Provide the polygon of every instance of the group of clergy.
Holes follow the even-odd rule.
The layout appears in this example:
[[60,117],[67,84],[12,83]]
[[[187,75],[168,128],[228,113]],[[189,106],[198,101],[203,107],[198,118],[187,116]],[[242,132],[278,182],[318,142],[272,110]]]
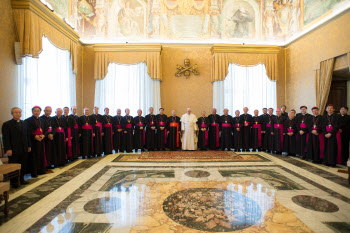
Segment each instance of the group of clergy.
[[266,151],[279,154],[283,152],[293,156],[297,155],[303,159],[318,163],[322,162],[326,165],[334,166],[338,163],[345,164],[349,156],[350,119],[345,106],[341,108],[340,114],[335,114],[333,105],[327,105],[327,116],[321,116],[317,107],[312,107],[312,115],[308,114],[306,106],[301,106],[298,115],[294,109],[286,113],[286,106],[276,109],[276,115],[273,115],[274,108],[263,108],[263,114],[259,115],[259,111],[255,110],[253,116],[249,114],[247,106],[243,110],[243,115],[236,109],[234,118],[228,113],[228,109],[224,109],[223,115],[217,115],[215,107],[208,117],[203,110],[199,119],[192,113],[190,108],[180,117],[176,116],[176,111],[172,109],[170,118],[164,114],[164,108],[159,108],[159,114],[155,115],[153,107],[149,108],[149,114],[143,117],[141,108],[137,112],[137,117],[131,116],[128,107],[123,117],[121,109],[117,110],[117,116],[109,116],[109,108],[104,108],[104,115],[99,114],[99,107],[93,107],[93,114],[89,114],[89,108],[84,108],[84,115],[78,116],[76,107],[55,109],[55,116],[51,116],[52,108],[48,106],[44,108],[44,114],[40,116],[42,110],[40,106],[35,106],[31,109],[33,115],[24,121],[20,120],[22,114],[20,109],[16,107],[11,110],[13,119],[4,123],[2,129],[4,148],[10,163],[22,163],[21,174],[21,183],[26,185],[23,175],[30,172],[33,177],[50,172],[50,168],[63,165],[80,157],[85,158],[110,154],[114,152],[131,152],[135,150],[162,151],[166,149],[175,150],[182,148],[182,150],[224,150],[245,151],[251,150]]

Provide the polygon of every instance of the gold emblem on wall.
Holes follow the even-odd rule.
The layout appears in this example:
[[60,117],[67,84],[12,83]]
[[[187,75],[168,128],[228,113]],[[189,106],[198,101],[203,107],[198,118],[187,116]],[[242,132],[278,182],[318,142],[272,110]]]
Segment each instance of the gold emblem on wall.
[[197,64],[190,66],[190,61],[189,59],[185,59],[184,62],[184,67],[180,65],[177,65],[176,68],[178,70],[175,74],[176,77],[180,77],[183,73],[186,78],[188,78],[189,77],[191,72],[196,75],[199,75],[199,71],[197,69]]

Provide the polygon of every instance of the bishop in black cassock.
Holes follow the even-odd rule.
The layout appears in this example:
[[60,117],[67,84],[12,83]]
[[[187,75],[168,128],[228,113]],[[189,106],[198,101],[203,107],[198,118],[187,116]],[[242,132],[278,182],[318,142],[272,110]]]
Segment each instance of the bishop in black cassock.
[[61,108],[57,108],[59,109],[56,109],[56,115],[52,118],[53,120],[53,130],[55,149],[55,166],[60,166],[66,164],[68,159],[67,157],[66,148],[66,143],[68,140],[68,135],[67,131],[68,125],[66,120],[64,116],[62,116],[62,112],[63,112]]
[[116,153],[118,153],[118,151],[124,151],[123,132],[121,121],[122,121],[121,110],[122,109],[117,109],[117,115],[113,117],[112,121],[114,134],[113,137],[113,147]]
[[46,170],[47,162],[46,164],[44,138],[45,138],[44,131],[45,131],[44,124],[43,120],[39,118],[41,110],[40,106],[34,106],[32,109],[33,116],[28,118],[25,120],[28,127],[30,133],[31,143],[31,151],[29,157],[29,164],[30,170],[32,177],[37,177],[38,174],[44,174]]
[[72,132],[72,138],[73,136],[72,143],[72,160],[77,159],[80,155],[80,135],[81,137],[79,126],[79,118],[77,114],[77,110],[76,106],[71,107],[72,113],[69,117],[73,125]]
[[265,130],[262,117],[258,115],[260,111],[256,110],[254,111],[254,115],[252,118],[251,138],[251,146],[253,149],[254,150],[261,150],[262,146],[262,137],[261,132]]
[[197,147],[201,150],[207,150],[208,144],[208,138],[209,120],[205,115],[205,111],[202,111],[202,113],[201,117],[198,118],[197,122],[199,131],[198,134],[198,140]]
[[[2,137],[3,141],[4,151],[8,156],[10,165],[12,163],[17,163],[21,164],[21,168],[20,183],[23,184],[28,184],[28,182],[24,180],[24,176],[26,173],[26,168],[27,164],[28,154],[31,150],[31,142],[29,133],[27,125],[27,122],[20,120],[22,113],[21,109],[17,108],[12,108],[11,113],[13,119],[3,123],[2,128]],[[18,186],[18,179],[11,179],[11,184],[16,187]]]
[[308,160],[310,160],[315,163],[320,163],[323,158],[324,154],[324,136],[322,132],[323,124],[324,126],[324,121],[323,117],[319,115],[319,111],[318,107],[313,107],[312,110],[313,115],[311,117],[308,126],[309,135],[307,149],[307,156]]
[[142,115],[142,111],[140,108],[137,112],[138,114],[139,115],[133,118],[134,124],[134,131],[135,129],[134,136],[134,145],[135,151],[139,150],[144,151],[145,141],[145,128],[146,124],[145,123],[145,119]]
[[157,136],[157,142],[158,150],[165,150],[167,142],[167,115],[163,114],[164,110],[163,108],[160,108],[159,111],[160,112],[156,117]]
[[130,111],[128,108],[124,110],[126,114],[122,119],[121,123],[123,128],[123,132],[125,151],[128,153],[132,152],[133,148],[134,149],[133,137],[134,125],[133,118],[134,117],[130,116]]
[[105,108],[104,110],[105,114],[102,117],[102,124],[103,138],[102,136],[103,150],[105,155],[112,154],[113,148],[113,137],[114,131],[113,129],[112,118],[109,114],[109,108]]
[[284,139],[284,144],[283,151],[287,153],[290,156],[295,156],[296,152],[296,137],[297,131],[295,115],[294,111],[290,111],[289,114],[288,118],[285,118],[284,125],[284,134],[285,132]]
[[177,150],[179,147],[180,149],[180,138],[181,128],[180,117],[176,116],[176,110],[173,109],[172,112],[172,116],[168,117],[167,121],[168,135],[168,149],[173,150]]
[[241,130],[243,126],[242,125],[240,122],[240,114],[239,110],[236,110],[235,113],[235,117],[232,119],[233,123],[232,122],[233,130],[233,147],[235,151],[240,151],[242,148],[242,139]]
[[220,135],[219,131],[220,125],[219,127],[220,120],[220,116],[215,112],[217,111],[214,107],[212,110],[212,115],[211,113],[208,117],[209,123],[209,149],[214,150],[219,149],[220,145]]
[[274,134],[273,136],[274,127],[273,123],[274,121],[275,115],[273,115],[273,109],[271,108],[268,109],[269,114],[264,118],[264,123],[265,131],[264,142],[263,146],[264,150],[268,151],[272,151],[274,148],[273,144],[274,140]]
[[101,156],[103,152],[102,136],[104,135],[103,130],[102,132],[103,124],[103,119],[102,115],[98,114],[99,109],[98,107],[94,107],[94,114],[90,115],[91,121],[92,121],[93,131],[95,136],[94,137],[93,143],[94,149],[94,154],[98,155],[96,156]]
[[45,154],[46,158],[47,166],[50,167],[54,165],[55,153],[53,132],[52,121],[52,117],[50,116],[52,112],[52,108],[50,106],[46,106],[44,110],[44,115],[40,116],[40,117],[43,121],[44,136],[45,136],[44,140],[45,146]]
[[339,127],[341,139],[341,152],[342,156],[341,161],[342,164],[346,164],[349,158],[349,150],[350,130],[350,117],[347,113],[348,111],[348,107],[344,106],[340,109],[339,123]]
[[156,117],[153,113],[153,107],[150,107],[149,110],[149,114],[145,116],[146,130],[146,147],[148,151],[153,151],[155,150],[157,145],[156,130]]
[[296,118],[297,120],[297,132],[298,130],[297,137],[297,153],[302,159],[306,159],[307,158],[306,155],[308,139],[308,125],[310,124],[311,116],[310,114],[306,113],[307,109],[307,107],[306,106],[302,106],[300,107],[301,113],[298,113]]
[[220,123],[221,141],[221,150],[225,150],[226,149],[231,150],[232,146],[232,128],[233,120],[232,116],[228,115],[228,109],[224,109],[224,116],[223,114],[220,118]]
[[281,154],[283,150],[284,132],[284,122],[285,118],[281,115],[281,109],[278,108],[276,111],[276,115],[274,119],[272,119],[273,129],[273,152],[275,152],[277,154]]
[[249,114],[248,113],[248,109],[246,106],[243,110],[244,112],[245,113],[240,116],[240,123],[242,126],[241,132],[242,138],[242,148],[245,152],[246,151],[250,149],[251,133],[252,120],[252,116]]
[[92,119],[89,115],[89,110],[88,108],[84,108],[84,115],[79,117],[79,127],[81,131],[80,133],[81,135],[81,154],[82,158],[91,157],[93,154],[93,138],[94,136]]

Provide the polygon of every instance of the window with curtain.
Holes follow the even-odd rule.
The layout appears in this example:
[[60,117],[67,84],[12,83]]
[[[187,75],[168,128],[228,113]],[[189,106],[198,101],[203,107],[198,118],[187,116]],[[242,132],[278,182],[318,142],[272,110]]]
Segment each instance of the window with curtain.
[[229,108],[229,114],[234,115],[235,110],[239,110],[242,114],[244,107],[249,107],[249,114],[253,114],[254,110],[258,109],[260,115],[262,112],[262,108],[267,107],[267,108],[271,107],[276,109],[276,82],[270,80],[266,74],[266,70],[264,64],[260,64],[249,66],[242,66],[232,63],[228,66],[228,73],[224,81],[217,81],[213,83],[213,107],[217,109],[218,114],[223,114],[223,108]]
[[122,109],[122,115],[124,115],[125,108],[130,108],[130,115],[137,115],[137,110],[142,109],[144,115],[148,114],[149,107],[154,107],[156,113],[161,105],[160,96],[160,81],[151,79],[147,72],[147,66],[144,62],[136,64],[128,65],[112,63],[108,65],[108,72],[106,76],[103,80],[96,80],[95,91],[95,106],[98,106],[101,110],[108,106],[111,115],[115,115],[118,108]]
[[52,114],[53,116],[56,108],[62,108],[66,106],[70,107],[76,105],[76,80],[72,68],[69,51],[60,49],[51,43],[48,38],[44,37],[42,39],[42,45],[43,49],[38,58],[24,57],[22,65],[18,65],[18,98],[19,102],[18,106],[22,109],[22,119],[32,116],[31,109],[34,105],[39,105],[43,110],[45,106],[51,106],[53,110]]

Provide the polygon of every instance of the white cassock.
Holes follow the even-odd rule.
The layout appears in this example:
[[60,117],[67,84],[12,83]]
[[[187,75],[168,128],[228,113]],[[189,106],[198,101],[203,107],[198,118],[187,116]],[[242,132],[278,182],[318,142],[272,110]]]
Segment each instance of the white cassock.
[[184,131],[184,132],[181,139],[182,145],[182,150],[197,150],[197,137],[195,131],[199,130],[198,129],[197,123],[197,119],[195,115],[193,114],[188,115],[187,113],[183,115],[182,116],[180,120],[181,122],[181,130]]

